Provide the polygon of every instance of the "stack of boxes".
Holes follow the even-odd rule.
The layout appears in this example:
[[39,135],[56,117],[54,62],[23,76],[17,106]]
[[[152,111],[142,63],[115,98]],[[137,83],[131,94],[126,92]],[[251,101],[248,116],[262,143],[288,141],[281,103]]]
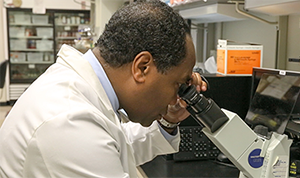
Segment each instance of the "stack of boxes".
[[[251,43],[240,45],[242,44],[238,44],[235,42],[231,42],[227,40],[218,40],[217,51],[217,73],[224,75],[252,75],[252,71],[253,67],[260,67],[262,66],[263,46],[258,44],[249,44]],[[228,44],[231,43],[233,44]]]

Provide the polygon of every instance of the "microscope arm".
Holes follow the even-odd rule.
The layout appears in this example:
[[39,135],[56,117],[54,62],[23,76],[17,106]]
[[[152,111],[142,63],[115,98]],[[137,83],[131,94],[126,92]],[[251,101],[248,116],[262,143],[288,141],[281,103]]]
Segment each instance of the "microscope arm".
[[217,104],[212,100],[206,98],[201,94],[197,92],[195,86],[191,85],[189,86],[184,84],[180,86],[178,94],[188,105],[187,109],[195,120],[204,127],[203,130],[204,134],[217,146],[222,153],[226,155],[231,162],[240,170],[240,178],[284,178],[288,177],[289,169],[289,149],[292,142],[286,135],[282,135],[275,132],[272,133],[270,138],[264,137],[257,134],[235,113],[219,108]]
[[204,134],[219,148],[222,153],[226,155],[233,164],[241,171],[240,178],[245,177],[249,178],[253,178],[266,177],[264,178],[280,177],[284,178],[288,177],[289,163],[289,149],[292,141],[288,139],[286,135],[281,135],[274,132],[269,140],[258,135],[236,114],[226,110],[222,109],[229,119],[223,126],[213,133],[207,128],[203,128]]

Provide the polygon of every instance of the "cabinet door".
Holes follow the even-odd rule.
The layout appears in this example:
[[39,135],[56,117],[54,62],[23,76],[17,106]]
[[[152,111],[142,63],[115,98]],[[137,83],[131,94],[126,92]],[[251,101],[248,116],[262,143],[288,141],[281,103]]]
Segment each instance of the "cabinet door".
[[56,48],[56,52],[58,52],[62,45],[65,44],[75,47],[78,51],[84,52],[87,50],[83,50],[80,48],[90,48],[91,46],[92,45],[88,44],[90,46],[80,46],[77,44],[86,40],[84,39],[88,36],[87,32],[83,32],[87,29],[90,29],[90,12],[88,11],[63,11],[59,12],[55,12],[55,36]]
[[8,9],[8,25],[10,64],[10,73],[11,83],[30,83],[34,80],[50,66],[54,61],[54,40],[53,16],[51,13],[41,14],[32,14],[31,10],[27,9]]

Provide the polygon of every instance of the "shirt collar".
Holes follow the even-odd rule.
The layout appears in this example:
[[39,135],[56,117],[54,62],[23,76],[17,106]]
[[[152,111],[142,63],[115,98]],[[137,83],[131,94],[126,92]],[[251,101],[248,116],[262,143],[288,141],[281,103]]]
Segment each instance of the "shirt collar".
[[88,50],[83,56],[83,58],[87,60],[91,65],[93,69],[101,83],[108,97],[113,108],[115,112],[119,109],[119,102],[116,94],[105,72],[102,66],[96,57],[91,50]]

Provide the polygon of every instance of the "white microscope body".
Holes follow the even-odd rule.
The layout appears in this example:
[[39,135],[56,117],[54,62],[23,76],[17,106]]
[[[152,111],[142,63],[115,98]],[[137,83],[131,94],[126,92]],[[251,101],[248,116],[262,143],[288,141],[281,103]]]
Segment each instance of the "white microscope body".
[[226,115],[229,119],[226,123],[213,133],[207,128],[203,128],[204,134],[219,148],[222,153],[226,155],[229,159],[240,171],[240,178],[287,178],[289,173],[289,158],[290,146],[293,141],[288,139],[287,135],[283,135],[273,132],[271,138],[267,139],[262,136],[257,135],[238,115],[229,111],[222,109],[222,110]]
[[240,170],[240,178],[287,178],[289,174],[289,163],[290,147],[292,143],[292,140],[288,139],[287,135],[284,135],[273,132],[270,137],[257,134],[236,114],[218,107],[213,100],[205,98],[204,96],[196,91],[195,86],[182,85],[179,90],[178,95],[189,105],[187,109],[198,123],[205,126],[203,129],[204,134],[217,146],[222,153],[226,155],[231,162]]

